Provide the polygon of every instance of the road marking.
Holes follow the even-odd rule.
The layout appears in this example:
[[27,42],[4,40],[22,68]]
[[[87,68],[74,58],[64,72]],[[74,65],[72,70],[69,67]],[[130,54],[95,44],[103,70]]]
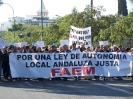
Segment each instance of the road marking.
[[[130,87],[132,85],[127,85],[123,84],[125,85],[121,84],[120,85],[118,84],[113,84],[109,83],[108,85],[116,86],[125,87]],[[128,84],[129,84],[129,83],[128,82]]]
[[133,92],[128,91],[123,89],[118,88],[107,85],[99,83],[94,83],[94,84],[102,86],[113,90],[118,91],[131,95],[133,95]]
[[28,82],[24,82],[30,86],[34,86]]

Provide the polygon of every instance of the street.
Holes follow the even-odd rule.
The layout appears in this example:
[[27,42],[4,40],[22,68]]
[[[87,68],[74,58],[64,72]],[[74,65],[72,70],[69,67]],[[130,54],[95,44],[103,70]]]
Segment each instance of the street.
[[32,81],[21,80],[10,82],[12,81],[0,81],[0,95],[1,99],[133,99],[133,81],[132,81],[128,78],[124,78],[124,80],[120,80],[109,78],[111,79],[105,80],[107,81],[99,80],[92,80],[90,81],[88,80],[74,81],[70,79],[69,81],[53,81],[47,80],[43,81],[31,80]]

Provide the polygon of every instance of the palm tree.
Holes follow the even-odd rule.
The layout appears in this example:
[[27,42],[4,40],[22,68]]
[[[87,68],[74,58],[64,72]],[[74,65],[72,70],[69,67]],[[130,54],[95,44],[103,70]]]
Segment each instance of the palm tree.
[[93,0],[91,0],[91,7],[93,7]]
[[127,4],[126,0],[118,0],[118,15],[128,16],[126,15],[128,15]]

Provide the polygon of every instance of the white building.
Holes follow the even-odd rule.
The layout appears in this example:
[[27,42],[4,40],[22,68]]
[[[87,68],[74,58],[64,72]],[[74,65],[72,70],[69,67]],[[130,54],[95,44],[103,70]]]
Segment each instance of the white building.
[[19,22],[23,23],[25,19],[24,17],[16,17],[18,16],[14,17],[8,18],[8,22],[1,22],[0,25],[0,31],[6,31],[10,26],[11,28],[11,26],[14,22],[15,19],[15,23],[21,23]]
[[[41,15],[41,10],[38,10],[37,13],[37,15],[26,15],[25,22],[25,24],[36,25],[42,26],[41,25],[41,18],[42,20]],[[48,26],[49,24],[54,22],[55,20],[54,19],[50,19],[48,16],[48,9],[47,11],[43,2],[42,4],[42,8],[43,22],[43,26]],[[41,8],[41,7],[40,6],[40,8]]]
[[[14,20],[14,18],[15,18],[15,23],[20,22],[26,25],[37,25],[41,26],[41,18],[42,20],[41,15],[41,10],[38,10],[37,13],[37,15],[26,15],[25,19],[24,17],[17,17],[12,18],[14,17],[9,18],[8,17],[8,22],[1,22],[0,25],[0,31],[5,31],[13,24]],[[42,3],[42,7],[43,21],[43,26],[47,26],[51,23],[55,22],[55,19],[50,19],[48,16],[48,10],[46,10],[44,3]]]
[[15,19],[15,22],[24,22],[25,18],[23,17],[17,17],[17,15],[14,19],[14,17],[8,18],[8,22],[14,22]]

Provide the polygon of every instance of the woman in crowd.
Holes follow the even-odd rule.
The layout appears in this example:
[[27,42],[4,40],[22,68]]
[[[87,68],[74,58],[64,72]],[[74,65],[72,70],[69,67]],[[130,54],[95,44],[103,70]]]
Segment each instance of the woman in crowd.
[[3,51],[3,59],[2,63],[3,73],[5,79],[8,80],[8,78],[10,73],[9,60],[9,55],[7,51],[7,48],[3,48],[2,53]]

